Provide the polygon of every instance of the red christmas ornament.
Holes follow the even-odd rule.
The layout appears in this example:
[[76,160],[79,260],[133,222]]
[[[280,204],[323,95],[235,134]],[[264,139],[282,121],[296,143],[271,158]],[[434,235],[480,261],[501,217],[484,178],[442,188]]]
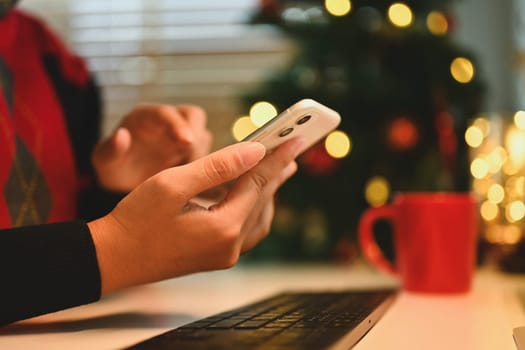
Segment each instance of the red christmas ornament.
[[260,11],[264,16],[273,17],[277,17],[280,15],[281,11],[281,6],[279,2],[275,0],[259,0],[259,4]]
[[410,118],[404,116],[400,116],[393,119],[390,124],[387,131],[387,142],[394,150],[399,151],[404,151],[408,150],[412,148],[416,145],[419,140],[419,133],[418,129]]
[[448,168],[453,172],[455,166],[457,154],[457,141],[454,129],[454,122],[451,114],[447,111],[443,111],[436,114],[435,121],[435,126],[438,137],[438,141],[439,149],[440,153]]
[[316,176],[324,176],[332,174],[337,168],[339,164],[339,160],[332,157],[327,153],[323,143],[319,143],[311,148],[302,155],[299,159],[299,163],[304,166],[305,171],[311,175]]

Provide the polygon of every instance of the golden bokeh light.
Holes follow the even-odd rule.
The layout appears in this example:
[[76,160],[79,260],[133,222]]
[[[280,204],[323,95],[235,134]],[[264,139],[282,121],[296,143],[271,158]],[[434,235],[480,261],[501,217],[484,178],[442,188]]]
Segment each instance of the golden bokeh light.
[[250,109],[249,114],[252,121],[257,127],[261,126],[273,118],[278,114],[276,107],[270,103],[265,101],[261,101],[254,104]]
[[503,147],[499,146],[495,148],[487,155],[486,160],[489,166],[489,172],[494,173],[495,173],[499,172],[506,161],[507,159],[507,153],[506,151]]
[[471,173],[475,178],[480,179],[484,178],[488,174],[489,170],[489,166],[486,160],[479,158],[477,158],[472,161],[470,168]]
[[483,131],[478,127],[473,125],[473,126],[468,127],[465,133],[465,140],[468,145],[473,148],[477,148],[478,147],[482,144],[484,136]]
[[432,34],[437,35],[445,35],[448,31],[448,22],[446,16],[442,13],[437,11],[433,11],[428,14],[426,21],[427,27]]
[[342,158],[348,155],[351,150],[351,141],[348,135],[342,131],[337,130],[332,132],[326,137],[325,142],[325,149],[329,155],[335,158]]
[[517,111],[514,115],[514,122],[517,127],[522,130],[525,130],[525,111]]
[[514,225],[491,225],[487,227],[486,236],[487,240],[491,243],[500,244],[507,244],[511,245],[515,244],[519,242],[522,236],[521,230],[518,226]]
[[472,124],[472,126],[474,126],[478,128],[482,131],[483,135],[483,137],[487,137],[490,131],[490,124],[488,120],[484,117],[478,117],[480,118],[476,118]]
[[455,80],[461,83],[468,83],[473,79],[474,75],[474,67],[471,61],[464,57],[456,57],[452,62],[450,66],[450,71],[452,75]]
[[328,13],[329,13],[334,16],[345,16],[351,11],[352,5],[350,0],[325,0],[325,7]]
[[508,132],[505,139],[505,146],[508,151],[510,160],[517,169],[522,168],[525,164],[525,131],[512,127]]
[[479,179],[475,178],[473,180],[473,190],[478,194],[482,196],[485,196],[492,183],[490,179],[484,178]]
[[487,196],[488,200],[492,203],[496,204],[500,203],[504,200],[505,196],[505,192],[503,187],[499,184],[494,184],[488,189]]
[[371,206],[376,207],[383,205],[386,203],[390,195],[390,186],[387,180],[384,177],[378,176],[370,178],[365,187],[365,199]]
[[521,198],[525,197],[525,176],[510,176],[505,182],[505,190],[508,194],[510,198]]
[[510,161],[506,161],[508,162],[505,162],[502,169],[504,174],[507,175],[515,175],[517,172],[518,174],[519,169],[517,166]]
[[414,17],[413,13],[409,6],[403,3],[394,3],[389,7],[388,12],[388,17],[392,24],[398,27],[407,27],[411,25],[413,21]]
[[509,222],[515,222],[520,220],[524,218],[525,216],[525,204],[521,201],[514,201],[510,203],[509,203],[506,208],[506,217]]
[[239,118],[234,122],[234,123],[232,127],[232,134],[235,140],[239,141],[243,139],[255,130],[257,129],[257,126],[254,124],[249,116],[244,116]]
[[489,221],[493,220],[497,217],[499,213],[499,209],[497,205],[489,201],[484,201],[486,202],[483,202],[480,208],[480,213],[483,219],[487,221]]

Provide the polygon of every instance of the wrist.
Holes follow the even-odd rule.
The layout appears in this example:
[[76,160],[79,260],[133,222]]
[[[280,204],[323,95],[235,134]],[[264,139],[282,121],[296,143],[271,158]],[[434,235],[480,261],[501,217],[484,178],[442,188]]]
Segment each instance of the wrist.
[[132,254],[129,246],[122,237],[126,237],[123,233],[123,229],[116,219],[110,213],[102,218],[92,221],[87,224],[90,231],[95,246],[101,281],[101,291],[102,295],[122,289],[128,286],[133,285],[132,272],[129,268],[132,266],[130,257]]

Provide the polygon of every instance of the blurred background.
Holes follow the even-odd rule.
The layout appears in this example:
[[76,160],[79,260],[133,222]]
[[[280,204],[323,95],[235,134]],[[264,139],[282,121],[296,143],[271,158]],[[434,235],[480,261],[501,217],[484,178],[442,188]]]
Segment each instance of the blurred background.
[[[103,91],[105,114],[103,130],[108,135],[123,115],[139,102],[178,103],[195,103],[207,109],[209,126],[215,136],[214,149],[233,143],[301,98],[313,98],[339,111],[344,120],[338,130],[302,156],[299,162],[300,170],[279,192],[272,234],[252,252],[243,257],[244,261],[334,261],[349,264],[359,257],[355,238],[358,219],[365,208],[386,204],[397,191],[474,191],[480,202],[480,217],[483,223],[480,235],[480,261],[492,261],[508,271],[525,271],[523,239],[525,210],[525,113],[519,110],[525,107],[525,0],[455,0],[416,0],[410,1],[374,0],[192,0],[22,0],[19,6],[45,19],[76,53],[86,58]],[[378,225],[378,238],[391,256],[389,225]]]

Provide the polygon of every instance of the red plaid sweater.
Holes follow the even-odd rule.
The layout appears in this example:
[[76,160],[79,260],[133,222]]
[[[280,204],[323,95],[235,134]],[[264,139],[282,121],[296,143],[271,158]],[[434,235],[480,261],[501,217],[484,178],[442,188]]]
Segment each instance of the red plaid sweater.
[[0,325],[26,318],[94,301],[100,297],[100,278],[95,249],[89,230],[84,221],[71,221],[78,218],[88,219],[103,214],[119,198],[110,196],[97,188],[90,162],[90,155],[99,135],[100,107],[97,91],[83,61],[69,52],[42,22],[17,10],[12,10],[0,19],[0,229],[0,263]]

